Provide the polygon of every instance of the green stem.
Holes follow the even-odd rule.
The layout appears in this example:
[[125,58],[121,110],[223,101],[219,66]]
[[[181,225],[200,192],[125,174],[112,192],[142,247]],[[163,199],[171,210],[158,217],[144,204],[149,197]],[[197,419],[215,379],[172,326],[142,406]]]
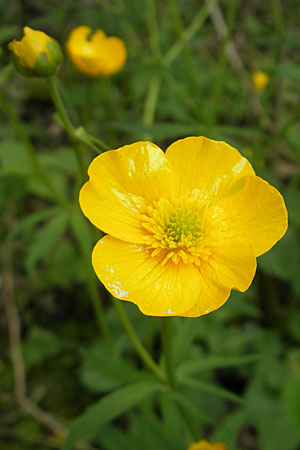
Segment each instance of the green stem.
[[72,143],[76,156],[82,181],[86,180],[86,169],[82,150],[81,145],[76,135],[76,132],[70,120],[66,110],[64,106],[60,95],[58,90],[57,85],[56,77],[54,76],[47,79],[49,91],[53,101],[64,127]]
[[203,7],[195,17],[189,26],[185,30],[183,34],[183,39],[175,43],[170,49],[167,53],[164,58],[164,62],[166,66],[169,66],[179,55],[183,49],[185,44],[187,44],[194,36],[199,30],[202,26],[209,15],[217,0],[208,0]]
[[223,88],[223,84],[225,77],[225,73],[227,62],[226,48],[231,38],[234,22],[236,15],[238,3],[238,0],[231,0],[228,5],[226,25],[227,32],[222,43],[219,59],[219,64],[218,62],[219,69],[213,88],[213,94],[211,110],[209,120],[209,131],[213,128],[217,120],[218,107],[222,93]]
[[124,327],[128,335],[128,336],[140,357],[144,362],[147,367],[164,383],[168,382],[164,373],[158,365],[153,359],[149,353],[143,345],[136,334],[130,322],[122,305],[120,300],[113,298],[113,301],[118,313]]
[[[154,121],[155,111],[157,103],[159,91],[161,83],[161,75],[155,74],[150,81],[149,88],[145,102],[143,118],[143,124],[150,127]],[[151,140],[151,136],[148,132],[144,137],[145,140]]]
[[79,127],[76,131],[76,135],[78,139],[87,145],[96,152],[100,154],[104,151],[109,150],[112,148],[109,146],[101,140],[91,135],[86,131],[84,127]]
[[157,14],[156,9],[156,5],[155,0],[148,0],[147,3],[147,22],[149,38],[152,51],[153,54],[159,62],[161,55],[161,53],[159,35],[159,30],[158,30],[156,14]]
[[[150,127],[154,121],[155,112],[161,83],[161,73],[155,73],[152,77],[150,81],[148,90],[145,101],[143,117],[143,124]],[[156,12],[156,5],[155,0],[147,0],[147,22],[149,38],[151,49],[154,57],[157,63],[161,65],[161,53],[159,37],[159,32],[157,23]],[[152,137],[150,133],[146,133],[143,138],[146,140],[151,140]]]
[[0,103],[2,108],[4,112],[10,120],[15,130],[17,135],[24,146],[33,169],[52,195],[56,202],[64,207],[68,206],[68,203],[59,192],[52,183],[51,179],[49,177],[47,172],[41,164],[33,146],[32,145],[30,140],[28,137],[23,124],[3,94],[0,91]]
[[194,89],[197,93],[196,97],[200,97],[199,102],[201,105],[203,102],[203,97],[201,87],[200,89],[199,74],[197,68],[196,68],[192,53],[188,44],[185,38],[184,31],[184,26],[182,22],[179,9],[176,0],[167,0],[168,5],[169,9],[173,22],[175,30],[179,39],[182,43],[183,47],[183,51],[186,62],[187,71],[190,76],[192,82],[194,86]]
[[165,362],[166,372],[168,380],[170,387],[175,387],[175,378],[173,360],[173,353],[172,330],[172,322],[173,318],[169,317],[164,317],[161,319],[162,329],[161,327],[162,337],[163,351]]

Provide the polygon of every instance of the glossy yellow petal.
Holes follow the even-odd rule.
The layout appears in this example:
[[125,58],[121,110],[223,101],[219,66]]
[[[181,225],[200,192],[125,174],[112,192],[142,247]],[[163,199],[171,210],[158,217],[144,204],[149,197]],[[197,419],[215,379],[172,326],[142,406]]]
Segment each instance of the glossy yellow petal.
[[221,233],[224,239],[233,240],[238,239],[253,249],[255,256],[259,256],[269,250],[285,233],[287,229],[287,212],[283,198],[277,189],[259,177],[248,176],[241,179],[235,184],[227,197],[221,200],[215,210],[214,216],[216,233]]
[[77,52],[76,56],[80,66],[81,71],[89,75],[98,76],[104,73],[104,66],[103,51],[105,48],[107,39],[105,34],[102,30],[98,30],[93,34],[92,34],[89,40],[87,39],[77,48]]
[[92,257],[92,263],[96,274],[111,294],[119,299],[134,302],[144,314],[153,316],[184,315],[185,311],[190,310],[197,300],[200,290],[201,278],[196,268],[191,264],[174,264],[170,261],[165,264],[158,257],[154,257],[142,246],[121,241],[110,236],[105,236],[95,246]]
[[126,59],[127,53],[125,46],[122,40],[116,37],[108,37],[106,41],[102,56],[103,74],[107,75],[111,75],[118,72],[124,64]]
[[82,59],[82,55],[91,54],[91,49],[89,52],[89,44],[88,37],[91,33],[91,28],[87,26],[80,26],[72,30],[67,41],[66,46],[70,57],[73,62],[81,71],[86,73],[86,67],[85,63]]
[[125,46],[121,39],[114,37],[107,37],[105,33],[101,30],[97,30],[91,35],[91,28],[84,26],[79,26],[71,32],[67,42],[67,46],[68,52],[73,62],[81,72],[91,76],[110,75],[117,72],[121,69],[125,62],[127,54]]
[[206,262],[198,269],[201,279],[200,288],[198,294],[198,299],[194,306],[183,314],[186,317],[198,317],[209,313],[219,308],[226,302],[230,295],[231,289],[223,286],[219,284],[219,280],[218,276],[211,266],[211,265]]
[[94,159],[89,168],[90,179],[83,187],[80,193],[80,205],[84,213],[94,225],[106,233],[129,242],[142,242],[145,231],[141,226],[142,219],[141,210],[148,203],[158,200],[162,196],[171,195],[174,189],[170,165],[161,149],[149,142],[138,142],[113,151],[106,152]]
[[231,289],[235,289],[243,292],[248,289],[255,275],[256,269],[256,258],[252,249],[243,243],[235,239],[236,240],[222,241],[211,247],[212,254],[206,263],[210,265],[212,270],[215,272],[218,284],[225,286]]
[[206,200],[210,203],[214,201],[216,196],[223,196],[237,179],[246,175],[254,175],[253,169],[250,163],[234,148],[224,142],[219,142],[203,137],[190,137],[176,141],[170,145],[166,152],[166,157],[172,164],[177,185],[177,195],[183,195],[197,192],[199,197]]
[[215,443],[209,443],[209,442],[205,440],[201,440],[201,441],[194,443],[190,444],[188,448],[188,450],[227,450],[227,448],[224,444],[219,442]]

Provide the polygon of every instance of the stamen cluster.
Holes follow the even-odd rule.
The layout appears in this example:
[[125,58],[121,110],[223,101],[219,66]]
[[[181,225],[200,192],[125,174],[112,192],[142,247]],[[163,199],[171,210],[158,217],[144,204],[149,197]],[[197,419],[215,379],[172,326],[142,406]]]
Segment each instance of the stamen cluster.
[[164,264],[170,259],[176,264],[181,261],[184,263],[194,263],[197,265],[201,265],[200,251],[203,238],[202,223],[203,219],[202,208],[198,201],[185,198],[179,198],[170,200],[162,198],[146,206],[142,216],[143,218],[142,226],[147,232],[144,238],[145,242],[153,257],[159,255],[163,256],[161,263]]

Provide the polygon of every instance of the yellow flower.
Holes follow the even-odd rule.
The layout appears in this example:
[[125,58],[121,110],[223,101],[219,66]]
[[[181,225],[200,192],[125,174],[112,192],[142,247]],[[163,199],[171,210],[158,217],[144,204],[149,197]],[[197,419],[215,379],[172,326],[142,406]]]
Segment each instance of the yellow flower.
[[262,92],[265,88],[269,81],[269,78],[267,74],[261,71],[257,71],[252,74],[252,82],[253,90],[257,92]]
[[34,30],[28,27],[24,27],[24,35],[21,41],[12,40],[8,46],[12,53],[13,62],[17,70],[24,75],[29,76],[34,76],[47,77],[53,75],[58,69],[63,59],[63,54],[60,46],[57,41],[43,32]]
[[96,245],[93,251],[92,262],[96,274],[111,294],[117,298],[135,303],[144,314],[156,316],[172,315],[190,317],[200,316],[221,307],[229,296],[231,289],[245,291],[250,285],[256,272],[256,257],[268,251],[284,234],[287,228],[287,213],[282,195],[264,180],[256,176],[250,163],[235,149],[227,144],[202,137],[189,137],[175,142],[164,152],[154,144],[147,142],[139,142],[101,154],[92,161],[88,172],[91,179],[81,188],[80,203],[83,212],[95,226],[107,233]]
[[224,444],[220,443],[214,443],[212,444],[207,441],[203,440],[196,443],[193,443],[189,445],[188,450],[227,450],[227,448]]
[[125,62],[127,53],[125,46],[122,40],[116,37],[107,37],[103,31],[99,29],[92,34],[90,27],[84,26],[79,26],[71,32],[67,42],[67,49],[71,59],[78,69],[80,71],[90,76],[111,75],[120,71]]

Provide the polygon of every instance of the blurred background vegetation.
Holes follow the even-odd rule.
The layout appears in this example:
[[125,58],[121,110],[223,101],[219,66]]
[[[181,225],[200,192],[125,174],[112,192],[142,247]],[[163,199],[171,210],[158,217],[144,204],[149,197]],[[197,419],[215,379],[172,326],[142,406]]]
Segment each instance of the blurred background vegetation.
[[[83,413],[86,407],[107,393],[136,377],[141,366],[108,294],[86,267],[86,257],[101,233],[91,228],[76,206],[72,225],[66,211],[57,205],[37,175],[24,147],[31,145],[57,188],[65,196],[72,196],[77,168],[70,142],[57,119],[44,80],[25,78],[9,69],[8,41],[20,37],[24,25],[44,31],[64,45],[70,31],[78,25],[87,25],[124,39],[129,57],[122,72],[114,77],[91,79],[79,73],[66,57],[59,76],[63,99],[76,127],[82,126],[114,149],[140,139],[151,139],[164,149],[176,139],[191,135],[203,135],[230,143],[251,160],[257,173],[277,187],[285,197],[289,213],[289,232],[269,253],[259,258],[257,275],[251,288],[244,294],[234,292],[227,303],[215,313],[196,319],[176,319],[175,357],[179,365],[192,357],[212,361],[205,367],[188,368],[198,384],[185,389],[184,394],[201,437],[225,442],[230,450],[296,450],[300,448],[300,239],[300,165],[300,6],[298,0],[243,1],[233,0],[169,0],[164,2],[152,0],[48,0],[0,0],[0,44],[2,48],[0,63],[0,91],[23,123],[31,144],[21,139],[0,106],[0,231],[1,235],[0,448],[4,450],[43,450],[61,447],[68,421]],[[77,448],[117,450],[185,449],[191,441],[168,394],[161,399],[151,398],[110,423],[100,425],[91,446],[83,444]],[[125,308],[138,335],[157,359],[160,353],[159,318],[145,318],[133,304],[124,304]],[[102,297],[108,325],[114,340],[114,352],[109,351],[100,333],[90,298],[95,302]],[[265,72],[270,79],[263,92],[255,92],[251,75],[258,70]],[[86,163],[96,156],[86,149]]]

